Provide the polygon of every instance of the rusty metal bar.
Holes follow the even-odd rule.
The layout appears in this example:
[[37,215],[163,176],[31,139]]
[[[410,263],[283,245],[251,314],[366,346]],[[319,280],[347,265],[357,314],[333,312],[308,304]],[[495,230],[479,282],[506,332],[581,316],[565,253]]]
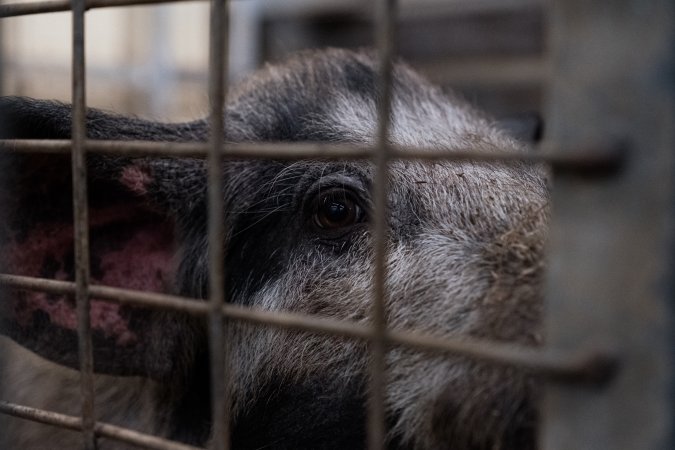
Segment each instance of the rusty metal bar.
[[387,391],[386,360],[388,346],[387,337],[387,327],[385,307],[387,271],[387,250],[389,242],[388,224],[389,210],[387,198],[388,194],[390,149],[388,143],[392,96],[392,61],[394,50],[394,23],[396,19],[397,5],[396,0],[379,0],[376,6],[376,18],[375,41],[378,53],[378,84],[379,94],[377,106],[377,133],[374,159],[376,164],[375,181],[373,200],[375,204],[373,222],[373,251],[374,255],[373,288],[373,301],[371,309],[372,334],[370,341],[370,359],[369,368],[370,378],[368,402],[368,450],[384,449],[386,445],[386,413],[385,408]]
[[82,431],[82,421],[81,417],[72,416],[16,404],[0,400],[0,412],[4,414],[37,422],[77,431]]
[[72,0],[72,43],[73,47],[72,62],[72,168],[75,262],[75,292],[77,319],[78,351],[81,381],[83,442],[85,450],[95,450],[97,446],[94,430],[95,417],[94,406],[94,395],[93,354],[90,319],[90,299],[89,295],[90,273],[89,248],[89,232],[87,196],[87,172],[84,142],[86,138],[86,102],[85,39],[85,0]]
[[[505,10],[532,7],[543,4],[543,0],[466,0],[460,1],[413,3],[409,1],[403,3],[402,10],[409,16],[427,16],[432,8],[435,14],[446,14],[457,13],[461,14],[472,13],[489,10]],[[0,6],[0,18],[66,11],[71,9],[69,0],[47,0],[23,3],[12,3]],[[118,7],[142,5],[195,1],[199,0],[87,0],[86,5],[87,9],[110,7]],[[264,5],[268,15],[285,12],[289,8],[282,2]],[[351,7],[361,7],[363,3],[351,2]]]
[[385,304],[386,294],[386,264],[389,239],[388,230],[389,217],[388,198],[388,186],[390,150],[388,145],[392,96],[392,74],[395,33],[394,24],[396,18],[397,0],[379,0],[376,6],[376,22],[375,37],[378,54],[378,78],[377,129],[375,155],[376,170],[374,184],[373,247],[374,255],[373,292],[371,312],[372,333],[370,341],[371,357],[369,363],[369,384],[367,436],[369,450],[385,449],[386,444],[386,391],[387,387],[386,372],[386,358],[388,347]]
[[227,377],[227,346],[222,309],[225,303],[224,248],[225,231],[223,213],[223,173],[222,156],[225,139],[225,123],[224,108],[227,92],[227,82],[229,19],[229,3],[225,0],[213,0],[211,4],[209,41],[210,45],[209,63],[210,137],[208,156],[208,241],[209,263],[209,302],[208,325],[211,373],[212,431],[211,447],[216,450],[226,450],[230,448],[230,404],[229,381]]
[[[468,15],[486,12],[502,12],[535,8],[544,4],[544,0],[402,0],[399,7],[400,17],[421,19],[443,15]],[[313,14],[330,13],[348,13],[365,15],[371,12],[372,2],[365,2],[361,0],[317,0],[300,2],[299,1],[274,1],[260,2],[260,7],[265,17],[281,17],[296,16],[300,13],[309,16]]]
[[[129,429],[102,422],[96,422],[94,426],[94,431],[97,435],[148,449],[163,450],[201,450],[200,448],[168,440]],[[0,401],[0,413],[44,424],[77,431],[82,430],[82,418],[41,409]]]
[[[72,8],[70,0],[48,0],[46,1],[41,1],[25,3],[13,3],[0,5],[0,18],[12,17],[57,12],[70,11]],[[107,7],[118,7],[142,5],[159,4],[194,1],[199,0],[87,0],[85,3],[85,10]]]
[[[616,362],[613,353],[604,349],[586,349],[582,351],[566,353],[520,347],[509,344],[465,338],[442,338],[411,332],[387,331],[386,338],[390,344],[433,353],[472,357],[497,364],[518,366],[546,378],[565,382],[594,383],[606,381],[613,372]],[[222,315],[229,319],[281,328],[369,341],[373,335],[371,326],[352,322],[329,319],[304,314],[264,310],[225,303],[222,308]],[[135,291],[92,284],[89,291],[93,298],[144,307],[169,309],[199,316],[208,316],[209,306],[205,301],[170,295]],[[76,283],[12,275],[0,274],[0,284],[12,288],[31,290],[60,294],[74,294]]]
[[[623,167],[628,154],[627,147],[621,143],[597,145],[580,145],[572,149],[565,150],[549,143],[544,143],[537,146],[535,151],[523,153],[509,153],[470,149],[441,150],[432,148],[411,148],[389,145],[389,158],[393,160],[456,161],[550,164],[558,174],[579,174],[587,176],[613,174]],[[293,143],[278,143],[260,142],[258,143],[230,143],[221,151],[224,159],[254,158],[284,160],[307,159],[331,159],[350,160],[370,159],[375,156],[377,147],[364,145],[331,144],[315,142]],[[171,143],[136,141],[87,141],[84,146],[89,153],[110,153],[133,156],[166,156],[204,158],[208,152],[210,145],[203,143]],[[54,154],[66,153],[70,151],[70,140],[0,140],[0,151],[19,153],[30,153],[34,152]]]

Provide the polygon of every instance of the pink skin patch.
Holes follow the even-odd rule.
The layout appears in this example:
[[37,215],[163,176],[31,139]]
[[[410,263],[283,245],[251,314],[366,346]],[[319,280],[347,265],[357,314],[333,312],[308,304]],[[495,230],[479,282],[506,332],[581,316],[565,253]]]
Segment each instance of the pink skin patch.
[[[173,258],[174,252],[173,225],[162,218],[149,212],[137,204],[115,206],[91,211],[90,220],[92,283],[116,287],[155,292],[169,292],[174,271]],[[0,258],[7,262],[7,271],[18,275],[48,277],[53,279],[73,281],[72,267],[66,267],[65,261],[72,259],[73,245],[73,231],[71,223],[38,223],[20,242],[16,240],[0,250]],[[75,331],[77,325],[75,309],[72,297],[36,292],[18,292],[14,308],[17,321],[21,326],[29,327],[36,311],[41,311],[47,315],[52,324]],[[129,328],[129,319],[122,314],[122,305],[92,298],[90,315],[92,329],[100,332],[106,338],[115,340],[116,345],[123,346],[135,345],[139,339],[138,334]]]
[[138,195],[143,195],[147,194],[147,188],[152,181],[152,178],[149,172],[149,169],[140,166],[132,165],[124,168],[121,175],[120,182],[132,192]]

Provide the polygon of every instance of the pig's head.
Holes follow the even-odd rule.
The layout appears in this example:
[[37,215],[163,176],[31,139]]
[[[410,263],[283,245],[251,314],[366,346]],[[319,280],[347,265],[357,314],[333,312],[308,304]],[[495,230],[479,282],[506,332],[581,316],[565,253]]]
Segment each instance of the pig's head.
[[[390,165],[386,304],[388,327],[446,337],[470,337],[532,345],[539,343],[541,273],[548,201],[545,174],[541,167],[515,163],[394,161]],[[372,214],[374,166],[368,162],[241,160],[224,163],[225,253],[227,301],[273,311],[290,311],[368,324],[373,285]],[[233,398],[234,448],[356,448],[364,446],[369,350],[364,342],[232,322],[226,327]],[[92,276],[93,283],[203,298],[207,296],[206,186],[204,161],[189,159],[88,156]],[[391,448],[533,448],[535,419],[533,380],[519,371],[457,357],[433,356],[402,348],[388,350],[386,404]],[[369,55],[335,50],[299,56],[285,64],[267,67],[234,89],[227,104],[227,139],[231,141],[320,141],[373,144],[376,127],[376,65]],[[208,368],[204,322],[184,315],[118,305],[94,299],[92,309],[95,369],[100,373],[149,376],[167,384],[171,437],[203,445],[209,434]],[[8,180],[0,200],[10,216],[3,224],[1,253],[5,272],[66,280],[74,279],[69,158],[33,155],[7,158]],[[461,101],[447,97],[403,65],[395,66],[391,141],[396,144],[426,148],[521,152],[521,145]],[[2,330],[23,345],[56,362],[77,367],[75,311],[69,296],[10,290],[2,301]],[[88,134],[91,139],[204,140],[208,133],[206,121],[164,125],[91,110],[88,114]],[[17,138],[67,138],[70,134],[70,108],[60,104],[13,98],[1,101],[4,125]]]

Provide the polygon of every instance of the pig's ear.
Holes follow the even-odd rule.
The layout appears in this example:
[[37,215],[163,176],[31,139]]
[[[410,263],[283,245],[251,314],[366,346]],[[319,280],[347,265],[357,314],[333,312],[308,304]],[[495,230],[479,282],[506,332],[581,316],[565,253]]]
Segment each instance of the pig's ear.
[[[174,159],[136,159],[89,155],[87,162],[88,172],[91,283],[152,292],[188,294],[178,282],[185,225],[205,223],[197,216],[204,213],[204,169],[201,161]],[[4,169],[0,191],[0,264],[3,273],[68,281],[74,281],[74,255],[70,156],[64,155],[26,154],[18,155],[0,154],[0,169]],[[95,371],[123,375],[140,375],[163,378],[182,371],[190,364],[202,333],[199,322],[182,314],[122,305],[93,298],[91,304],[91,318]],[[51,360],[74,368],[78,367],[75,305],[73,296],[5,288],[0,299],[0,331],[24,346]],[[60,104],[20,99],[0,101],[2,138],[70,138],[70,107]],[[95,139],[130,139],[175,140],[174,132],[165,133],[173,125],[152,123],[90,110],[88,117]]]

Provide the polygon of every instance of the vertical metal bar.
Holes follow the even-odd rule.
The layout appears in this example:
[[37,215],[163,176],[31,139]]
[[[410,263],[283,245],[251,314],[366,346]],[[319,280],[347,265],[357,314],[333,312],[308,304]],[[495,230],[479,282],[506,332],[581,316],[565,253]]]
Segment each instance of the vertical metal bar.
[[84,145],[86,136],[85,34],[84,27],[85,0],[72,0],[73,20],[72,100],[73,104],[72,121],[72,169],[74,224],[75,268],[78,346],[81,382],[83,439],[85,449],[92,450],[96,448],[94,405],[93,364],[93,356],[91,335],[89,290],[90,276],[88,218],[86,157]]
[[230,398],[226,376],[227,353],[224,335],[224,320],[221,313],[225,298],[224,263],[223,184],[222,150],[225,137],[225,125],[224,108],[227,90],[228,36],[229,17],[227,0],[213,0],[211,4],[210,23],[209,93],[210,101],[210,147],[207,160],[208,168],[208,228],[209,250],[209,298],[210,308],[208,320],[211,371],[213,431],[212,448],[218,450],[227,450],[230,445]]
[[370,384],[368,427],[368,446],[370,450],[383,449],[385,445],[385,437],[386,357],[387,352],[385,303],[386,293],[386,266],[388,235],[388,208],[387,204],[389,151],[388,142],[391,109],[392,83],[392,60],[394,49],[394,25],[396,14],[396,0],[380,0],[377,5],[376,26],[376,41],[379,59],[379,91],[377,108],[378,114],[375,190],[374,239],[374,292],[371,316],[373,324],[374,338],[371,343]]
[[551,385],[547,390],[542,418],[542,450],[581,449],[674,449],[675,369],[673,350],[673,252],[674,246],[675,168],[675,3],[671,0],[554,0],[550,19],[553,75],[547,126],[550,138],[561,150],[619,138],[630,144],[630,155],[621,175],[594,183],[560,176],[553,185],[550,271],[547,289],[547,344],[562,351],[593,343],[614,346],[620,358],[620,370],[610,386],[596,392],[569,386]]

